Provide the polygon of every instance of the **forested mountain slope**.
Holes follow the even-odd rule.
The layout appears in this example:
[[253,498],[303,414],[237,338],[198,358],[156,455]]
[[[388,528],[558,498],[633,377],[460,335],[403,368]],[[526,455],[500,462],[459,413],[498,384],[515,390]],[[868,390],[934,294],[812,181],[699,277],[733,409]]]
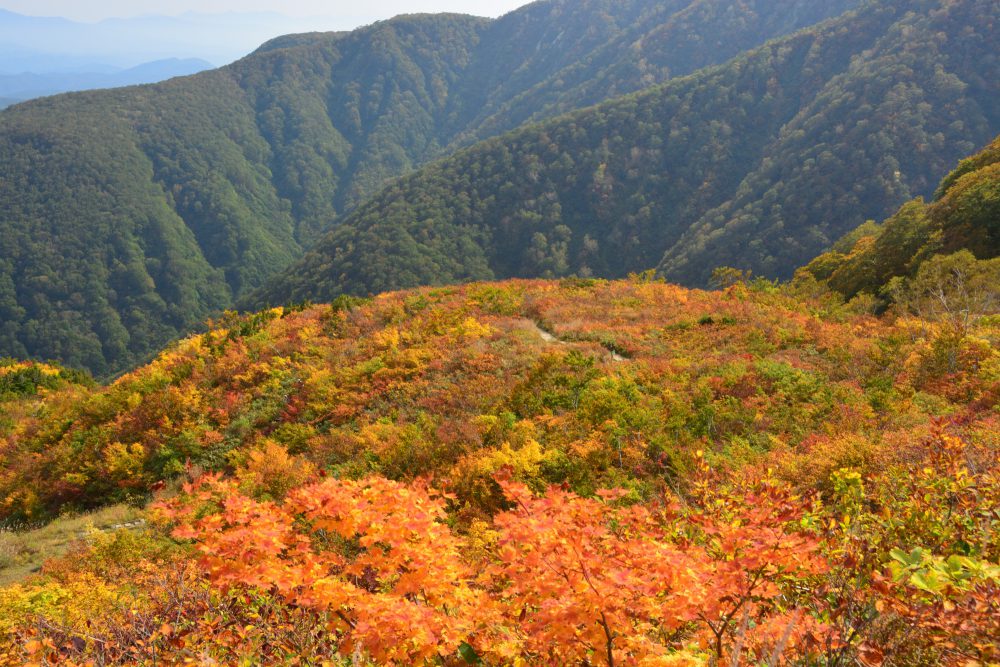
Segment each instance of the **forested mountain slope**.
[[298,262],[246,302],[256,305],[375,292],[399,287],[511,276],[620,275],[657,266],[669,280],[705,284],[715,266],[730,265],[784,278],[863,220],[887,216],[906,199],[933,191],[934,183],[960,158],[990,140],[999,129],[1000,59],[995,51],[1000,5],[983,0],[901,2],[885,0],[767,45],[724,65],[637,94],[486,141],[391,185],[345,219]]
[[[855,6],[857,0],[827,2],[776,0],[743,3],[580,0],[546,0],[493,21],[457,15],[399,17],[348,33],[300,35],[274,40],[249,57],[226,68],[154,86],[61,96],[14,108],[0,115],[0,354],[54,358],[104,374],[127,367],[244,294],[301,255],[304,247],[385,182],[451,150],[452,146],[516,126],[524,117],[542,117],[726,59],[740,49]],[[624,48],[625,42],[680,43],[682,33],[693,45],[654,57],[655,46]],[[638,68],[642,74],[594,85],[590,71],[613,71]],[[693,16],[698,20],[673,23],[675,16]]]
[[[930,280],[928,273],[934,264],[952,273],[963,271],[962,280],[992,280],[995,292],[1000,282],[1000,227],[1000,136],[985,149],[964,160],[942,181],[930,203],[917,199],[907,203],[895,214],[879,225],[869,222],[848,234],[829,251],[813,260],[796,277],[800,279],[810,275],[849,299],[863,293],[893,301],[903,286],[923,273],[924,280]],[[953,259],[947,265],[944,256],[963,251],[969,254],[963,259]]]
[[[624,95],[729,59],[770,39],[839,15],[863,3],[858,1],[842,0],[826,3],[807,3],[800,0],[752,0],[736,3],[725,0],[671,0],[657,3],[633,3],[634,22],[624,25],[606,42],[589,54],[583,54],[561,69],[515,95],[511,94],[509,81],[524,81],[524,76],[496,76],[487,102],[479,107],[472,123],[460,136],[463,141],[487,137],[529,121],[538,121],[559,113],[594,104],[615,96]],[[547,35],[558,47],[565,40],[561,14]],[[603,12],[610,24],[628,3],[604,3]],[[499,21],[492,29],[504,29]]]

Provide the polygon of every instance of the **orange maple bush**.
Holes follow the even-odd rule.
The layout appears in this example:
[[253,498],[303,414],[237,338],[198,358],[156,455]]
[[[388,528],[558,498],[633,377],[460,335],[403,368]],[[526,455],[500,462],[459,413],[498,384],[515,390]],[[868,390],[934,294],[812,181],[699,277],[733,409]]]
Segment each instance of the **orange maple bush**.
[[347,656],[357,651],[380,663],[415,664],[452,655],[464,643],[473,642],[496,622],[485,592],[474,586],[474,571],[460,558],[460,540],[446,527],[443,501],[424,485],[404,485],[376,477],[360,481],[328,480],[297,489],[281,506],[245,497],[232,482],[208,475],[189,487],[183,501],[159,506],[160,517],[180,523],[172,533],[178,539],[193,540],[212,583],[223,588],[247,588],[271,592],[297,607],[325,614],[327,629],[338,637],[339,650]]
[[807,614],[788,585],[825,571],[816,540],[797,529],[794,497],[774,483],[763,483],[735,502],[722,501],[706,489],[698,508],[624,503],[625,491],[601,491],[596,498],[584,498],[557,487],[537,496],[522,484],[503,479],[501,486],[513,508],[498,515],[477,563],[466,541],[447,526],[446,498],[422,483],[402,484],[375,477],[358,481],[328,479],[296,489],[280,504],[250,499],[233,483],[211,474],[188,486],[184,497],[158,507],[159,520],[173,522],[175,538],[193,542],[210,581],[220,589],[264,591],[323,620],[343,656],[362,655],[381,664],[416,664],[457,660],[508,663],[519,659],[550,664],[601,663],[611,665],[700,664],[707,655],[733,660],[786,653],[807,656],[824,627]]
[[697,548],[692,554],[673,542],[668,523],[643,506],[615,507],[615,502],[624,492],[603,491],[597,499],[586,499],[556,488],[537,498],[522,484],[504,483],[505,494],[517,504],[514,509],[498,516],[495,561],[485,574],[495,593],[516,620],[527,651],[550,664],[574,664],[593,659],[610,665],[642,663],[667,654],[671,637],[681,637],[684,629],[694,622],[708,591],[699,573],[704,557]]
[[512,612],[520,611],[520,627],[529,650],[552,664],[564,664],[595,659],[607,664],[656,664],[656,660],[676,660],[676,652],[686,646],[709,651],[716,660],[750,658],[763,652],[807,654],[823,626],[802,614],[787,585],[826,570],[817,539],[790,530],[791,520],[800,518],[787,491],[764,484],[734,502],[706,492],[702,507],[619,505],[624,491],[601,491],[599,499],[585,499],[553,487],[545,496],[533,496],[525,486],[508,482],[503,486],[517,508],[498,517],[497,563],[490,571],[495,580],[506,582],[499,595]]
[[830,629],[816,619],[826,610],[826,601],[819,596],[816,584],[829,568],[824,555],[824,546],[815,529],[819,500],[811,503],[795,494],[789,486],[775,479],[769,471],[742,484],[727,484],[701,460],[692,487],[693,506],[688,508],[687,521],[695,528],[709,560],[704,569],[710,592],[700,609],[699,616],[707,626],[716,658],[722,660],[727,639],[756,660],[773,662],[783,653],[810,655],[818,651]]

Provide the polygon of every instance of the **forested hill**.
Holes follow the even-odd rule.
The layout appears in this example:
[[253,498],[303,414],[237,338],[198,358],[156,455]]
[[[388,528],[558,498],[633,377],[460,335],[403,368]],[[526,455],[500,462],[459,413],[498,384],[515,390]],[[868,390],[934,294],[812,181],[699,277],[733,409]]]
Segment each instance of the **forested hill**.
[[885,302],[904,301],[915,285],[940,283],[939,278],[950,274],[964,282],[963,300],[973,296],[972,282],[985,283],[986,302],[978,298],[975,304],[968,300],[951,304],[971,315],[970,309],[996,310],[1000,305],[995,301],[1000,278],[1000,136],[985,149],[964,160],[942,181],[929,204],[921,198],[910,201],[882,224],[868,222],[845,236],[828,252],[816,258],[795,276],[798,282],[815,279],[847,298],[863,295],[880,298]]
[[767,45],[723,65],[637,94],[489,140],[392,184],[344,220],[306,255],[247,302],[256,305],[366,293],[417,285],[514,276],[623,275],[657,266],[669,280],[704,285],[715,266],[730,265],[784,278],[865,219],[886,217],[911,196],[932,193],[937,180],[961,157],[988,142],[1000,129],[1000,59],[995,51],[1000,4],[986,0],[885,0]]
[[[720,63],[774,38],[841,14],[862,4],[862,0],[836,0],[820,3],[801,0],[745,0],[736,4],[730,0],[588,0],[556,3],[537,2],[490,25],[471,67],[481,78],[469,79],[474,90],[463,89],[460,98],[465,112],[460,118],[457,144],[490,137],[530,121],[537,121],[625,94]],[[571,36],[577,33],[594,35],[593,39],[572,42]],[[522,54],[535,52],[525,60]]]
[[474,139],[514,127],[527,117],[539,118],[718,62],[774,36],[842,12],[859,1],[759,0],[732,5],[721,0],[546,0],[494,20],[455,15],[401,17],[351,32],[292,36],[272,41],[244,60],[223,69],[154,86],[60,96],[18,106],[0,114],[0,356],[54,358],[104,375],[130,366],[254,288],[301,255],[304,247],[387,181]]

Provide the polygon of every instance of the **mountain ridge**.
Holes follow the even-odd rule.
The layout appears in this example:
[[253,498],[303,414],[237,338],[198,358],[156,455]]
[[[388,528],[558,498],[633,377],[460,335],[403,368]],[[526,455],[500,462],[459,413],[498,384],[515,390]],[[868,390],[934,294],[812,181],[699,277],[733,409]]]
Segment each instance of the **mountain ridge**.
[[[149,87],[55,97],[0,113],[0,179],[13,185],[0,196],[6,240],[0,276],[6,320],[0,336],[0,353],[58,359],[106,375],[126,368],[263,283],[274,272],[290,264],[322,232],[386,182],[454,149],[452,143],[484,102],[495,107],[521,92],[515,85],[493,93],[492,81],[520,71],[522,85],[528,88],[615,38],[628,22],[607,22],[610,8],[628,18],[659,5],[648,0],[571,2],[550,0],[493,20],[457,16],[409,18],[378,23],[351,33],[292,39],[294,46],[258,53],[221,69]],[[88,176],[72,196],[53,181],[43,202],[39,198],[43,179],[82,171]],[[80,251],[58,261],[38,242],[49,237]],[[803,22],[854,4],[854,0],[838,0],[803,14]],[[484,57],[483,35],[489,30],[493,45],[517,45],[500,58]],[[60,127],[67,112],[87,121],[67,130]],[[564,38],[555,45],[549,31],[556,20]],[[132,174],[116,173],[125,164],[136,166]],[[108,158],[97,162],[79,151]]]
[[[946,169],[1000,132],[987,108],[1000,90],[1000,63],[988,47],[997,24],[997,6],[973,0],[955,3],[923,2],[919,13],[908,3],[872,3],[841,18],[773,42],[727,64],[478,144],[393,184],[343,221],[300,260],[245,302],[244,307],[333,298],[341,293],[362,294],[429,283],[525,276],[596,275],[618,277],[657,266],[668,279],[694,285],[706,285],[715,267],[728,264],[769,277],[790,278],[796,269],[867,218],[886,217],[915,192],[930,192]],[[754,210],[734,222],[724,216],[737,203],[757,198],[771,209]],[[902,35],[942,35],[934,53]],[[786,231],[780,207],[795,215]],[[751,224],[766,227],[754,236],[742,230]],[[978,77],[984,82],[977,88],[962,81]],[[834,163],[820,170],[816,157]],[[837,138],[851,127],[850,141]],[[933,63],[952,63],[952,72]],[[946,38],[967,31],[961,40]]]
[[95,72],[81,71],[70,73],[44,73],[28,72],[17,74],[0,75],[0,96],[25,101],[35,98],[67,92],[121,87],[159,82],[171,78],[198,73],[216,67],[207,61],[195,58],[169,58],[149,62],[112,72]]
[[[297,32],[313,28],[341,29],[348,26],[327,16],[302,19],[271,12],[188,13],[176,16],[152,14],[87,22],[57,17],[42,17],[13,12],[0,13],[0,40],[7,50],[17,46],[26,54],[12,62],[0,62],[0,70],[12,73],[22,70],[40,72],[60,63],[64,66],[88,62],[103,62],[122,68],[132,67],[144,62],[171,57],[190,57],[201,58],[217,64],[227,64],[243,56],[266,39],[285,33]],[[220,29],[228,32],[225,40],[217,39]],[[11,72],[14,61],[19,66]]]

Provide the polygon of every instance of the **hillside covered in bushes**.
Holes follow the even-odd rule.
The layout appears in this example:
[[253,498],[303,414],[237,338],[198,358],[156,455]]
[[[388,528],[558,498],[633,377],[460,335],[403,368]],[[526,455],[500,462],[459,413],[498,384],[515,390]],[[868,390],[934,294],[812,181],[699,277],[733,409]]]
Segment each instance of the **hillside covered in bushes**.
[[[217,309],[212,319],[109,382],[56,363],[0,357],[0,665],[171,665],[751,667],[984,667],[1000,663],[1000,143],[996,137],[995,3],[971,0],[876,1],[708,69],[475,144],[479,133],[590,101],[604,82],[670,78],[672,57],[701,65],[714,45],[692,25],[724,25],[731,38],[817,18],[784,2],[621,3],[614,23],[597,20],[614,2],[537,2],[496,22],[462,17],[405,17],[354,33],[282,37],[211,81],[267,61],[279,72],[267,103],[242,118],[223,93],[207,118],[286,132],[296,104],[283,86],[309,79],[292,65],[304,49],[351,77],[368,47],[411,57],[461,90],[461,73],[492,53],[488,35],[503,26],[544,55],[497,62],[510,87],[493,80],[474,121],[449,127],[454,154],[388,185],[324,232],[290,204],[269,221],[295,244],[224,244],[214,217],[195,235],[184,217],[172,236],[134,237],[105,190],[99,157],[58,192],[94,208],[110,237],[80,233],[71,249],[112,262],[112,274],[90,273],[71,251],[63,267],[76,288],[69,302],[47,301],[59,281],[18,256],[0,255],[0,335],[26,336],[96,369],[117,369]],[[111,92],[152,106],[112,122],[179,142],[159,166],[180,177],[193,165],[216,177],[206,146],[234,155],[248,146],[232,133],[220,144],[167,130],[163,88]],[[301,190],[269,138],[236,181],[258,194],[218,199],[265,216],[275,174]],[[32,155],[57,159],[61,148],[30,131],[12,140],[20,167],[47,171]],[[111,275],[110,310],[126,305],[133,327],[121,340],[89,299]],[[63,239],[42,225],[0,241],[54,253]],[[394,62],[452,114],[461,100],[401,59]],[[54,207],[57,169],[38,191],[0,175],[0,188]],[[381,111],[423,98],[375,75]],[[159,204],[221,211],[177,184]],[[254,254],[251,264],[204,264],[196,249]],[[268,278],[304,239],[322,237],[293,269]],[[126,187],[118,193],[148,230],[163,228]],[[620,53],[631,43],[642,64],[581,59],[582,53]],[[334,197],[388,178],[366,179],[361,160]],[[29,302],[67,325],[44,339],[45,319],[26,319]],[[393,165],[396,175],[444,147],[427,145]],[[0,152],[7,129],[28,117],[0,115]],[[307,141],[294,148],[296,170],[309,162]],[[671,284],[665,276],[712,285],[712,291]],[[104,97],[78,99],[100,118]],[[173,324],[146,316],[152,308],[175,313]],[[251,312],[223,310],[238,294]],[[318,213],[341,203],[306,198]],[[178,301],[152,298],[168,284]],[[447,43],[452,60],[432,58]]]
[[259,655],[276,664],[358,658],[378,663],[536,664],[587,660],[604,664],[702,664],[712,659],[755,661],[776,652],[790,663],[882,656],[894,664],[958,664],[995,655],[998,579],[996,530],[1000,321],[980,316],[956,338],[948,320],[856,313],[832,292],[803,295],[764,280],[739,282],[722,292],[693,291],[636,276],[631,280],[520,281],[393,293],[373,299],[228,318],[105,388],[54,386],[21,407],[3,428],[0,514],[24,522],[118,502],[155,502],[146,530],[96,536],[70,558],[48,564],[41,577],[0,591],[8,655],[73,664],[97,656],[109,663],[208,657],[228,663]]

